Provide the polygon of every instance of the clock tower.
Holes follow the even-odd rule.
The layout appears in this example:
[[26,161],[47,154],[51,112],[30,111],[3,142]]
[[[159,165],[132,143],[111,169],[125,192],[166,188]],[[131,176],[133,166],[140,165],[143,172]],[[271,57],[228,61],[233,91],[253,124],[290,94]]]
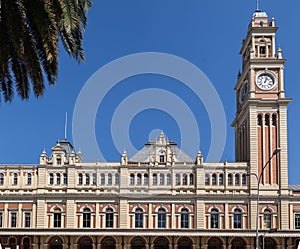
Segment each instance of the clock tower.
[[[259,176],[262,175],[260,183],[262,189],[280,192],[282,194],[287,194],[288,184],[287,125],[287,106],[290,100],[285,97],[284,82],[284,69],[285,59],[282,58],[282,52],[280,48],[276,48],[276,33],[279,27],[276,27],[274,18],[269,20],[268,15],[260,10],[256,10],[249,25],[248,31],[246,37],[243,41],[240,53],[242,57],[242,72],[239,73],[237,82],[235,86],[237,111],[235,119],[232,124],[235,129],[235,135],[236,161],[245,161],[249,162],[249,173],[254,173]],[[253,177],[251,183],[251,188],[257,186],[257,182]],[[277,148],[281,148],[280,153],[272,155]]]

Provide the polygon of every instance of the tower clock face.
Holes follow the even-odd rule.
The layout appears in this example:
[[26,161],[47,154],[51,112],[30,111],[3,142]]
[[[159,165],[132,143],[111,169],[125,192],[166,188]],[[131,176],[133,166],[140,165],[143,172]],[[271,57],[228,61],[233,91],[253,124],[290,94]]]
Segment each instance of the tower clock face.
[[244,102],[248,93],[249,85],[247,79],[243,84],[240,94],[240,98],[239,99],[241,104]]
[[265,73],[263,73],[257,76],[256,84],[260,89],[264,90],[268,90],[272,89],[275,85],[275,81],[273,76],[271,74]]

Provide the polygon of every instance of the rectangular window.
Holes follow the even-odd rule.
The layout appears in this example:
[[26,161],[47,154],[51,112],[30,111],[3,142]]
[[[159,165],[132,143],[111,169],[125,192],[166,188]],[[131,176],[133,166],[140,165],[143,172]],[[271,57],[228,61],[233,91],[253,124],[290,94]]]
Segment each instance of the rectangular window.
[[66,185],[67,185],[67,180],[68,176],[67,178],[67,173],[64,173],[63,176],[63,184]]
[[86,179],[85,178],[86,182],[86,185],[89,185],[90,183],[90,175],[88,174],[85,175]]
[[61,227],[61,213],[57,212],[58,213],[54,213],[54,225],[53,223],[54,227]]
[[264,214],[264,219],[263,217],[264,223],[264,228],[271,228],[271,214]]
[[17,227],[17,213],[15,212],[11,212],[10,227],[13,227],[11,228],[16,227]]
[[30,212],[26,212],[25,214],[24,221],[24,227],[29,228],[27,227],[31,227],[31,213]]
[[234,228],[242,228],[242,218],[241,214],[234,214]]
[[300,214],[295,214],[295,229],[300,229]]
[[97,174],[95,173],[94,172],[92,176],[93,180],[92,178],[93,183],[91,184],[96,185],[97,185]]
[[0,227],[3,227],[3,213],[1,211],[0,216]]

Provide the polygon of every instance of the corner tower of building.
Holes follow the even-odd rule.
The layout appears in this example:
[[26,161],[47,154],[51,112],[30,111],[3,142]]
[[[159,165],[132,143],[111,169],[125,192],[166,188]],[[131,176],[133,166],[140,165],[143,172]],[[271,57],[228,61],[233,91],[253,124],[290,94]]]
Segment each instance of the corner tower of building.
[[[236,106],[237,110],[235,119],[232,124],[235,129],[235,137],[236,161],[245,161],[249,162],[250,168],[250,172],[261,176],[261,184],[265,186],[270,186],[270,189],[276,190],[280,189],[281,193],[287,192],[288,186],[287,115],[287,106],[291,99],[285,98],[284,81],[284,65],[286,60],[282,58],[282,49],[276,47],[276,33],[279,27],[276,27],[274,17],[270,20],[266,12],[257,10],[253,15],[249,25],[246,37],[243,41],[240,53],[242,57],[242,71],[239,73],[237,82],[235,86],[236,96]],[[272,157],[273,153],[278,148],[282,149],[279,153]],[[251,181],[251,187],[255,186],[255,181]]]

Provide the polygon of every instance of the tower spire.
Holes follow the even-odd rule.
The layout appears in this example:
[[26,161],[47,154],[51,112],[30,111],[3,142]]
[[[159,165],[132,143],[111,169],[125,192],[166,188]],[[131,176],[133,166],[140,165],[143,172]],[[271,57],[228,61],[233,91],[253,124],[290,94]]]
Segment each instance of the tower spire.
[[65,141],[67,138],[67,113],[66,111],[65,120],[65,131],[64,134],[65,132],[64,137]]
[[256,0],[256,11],[259,11],[259,0]]

